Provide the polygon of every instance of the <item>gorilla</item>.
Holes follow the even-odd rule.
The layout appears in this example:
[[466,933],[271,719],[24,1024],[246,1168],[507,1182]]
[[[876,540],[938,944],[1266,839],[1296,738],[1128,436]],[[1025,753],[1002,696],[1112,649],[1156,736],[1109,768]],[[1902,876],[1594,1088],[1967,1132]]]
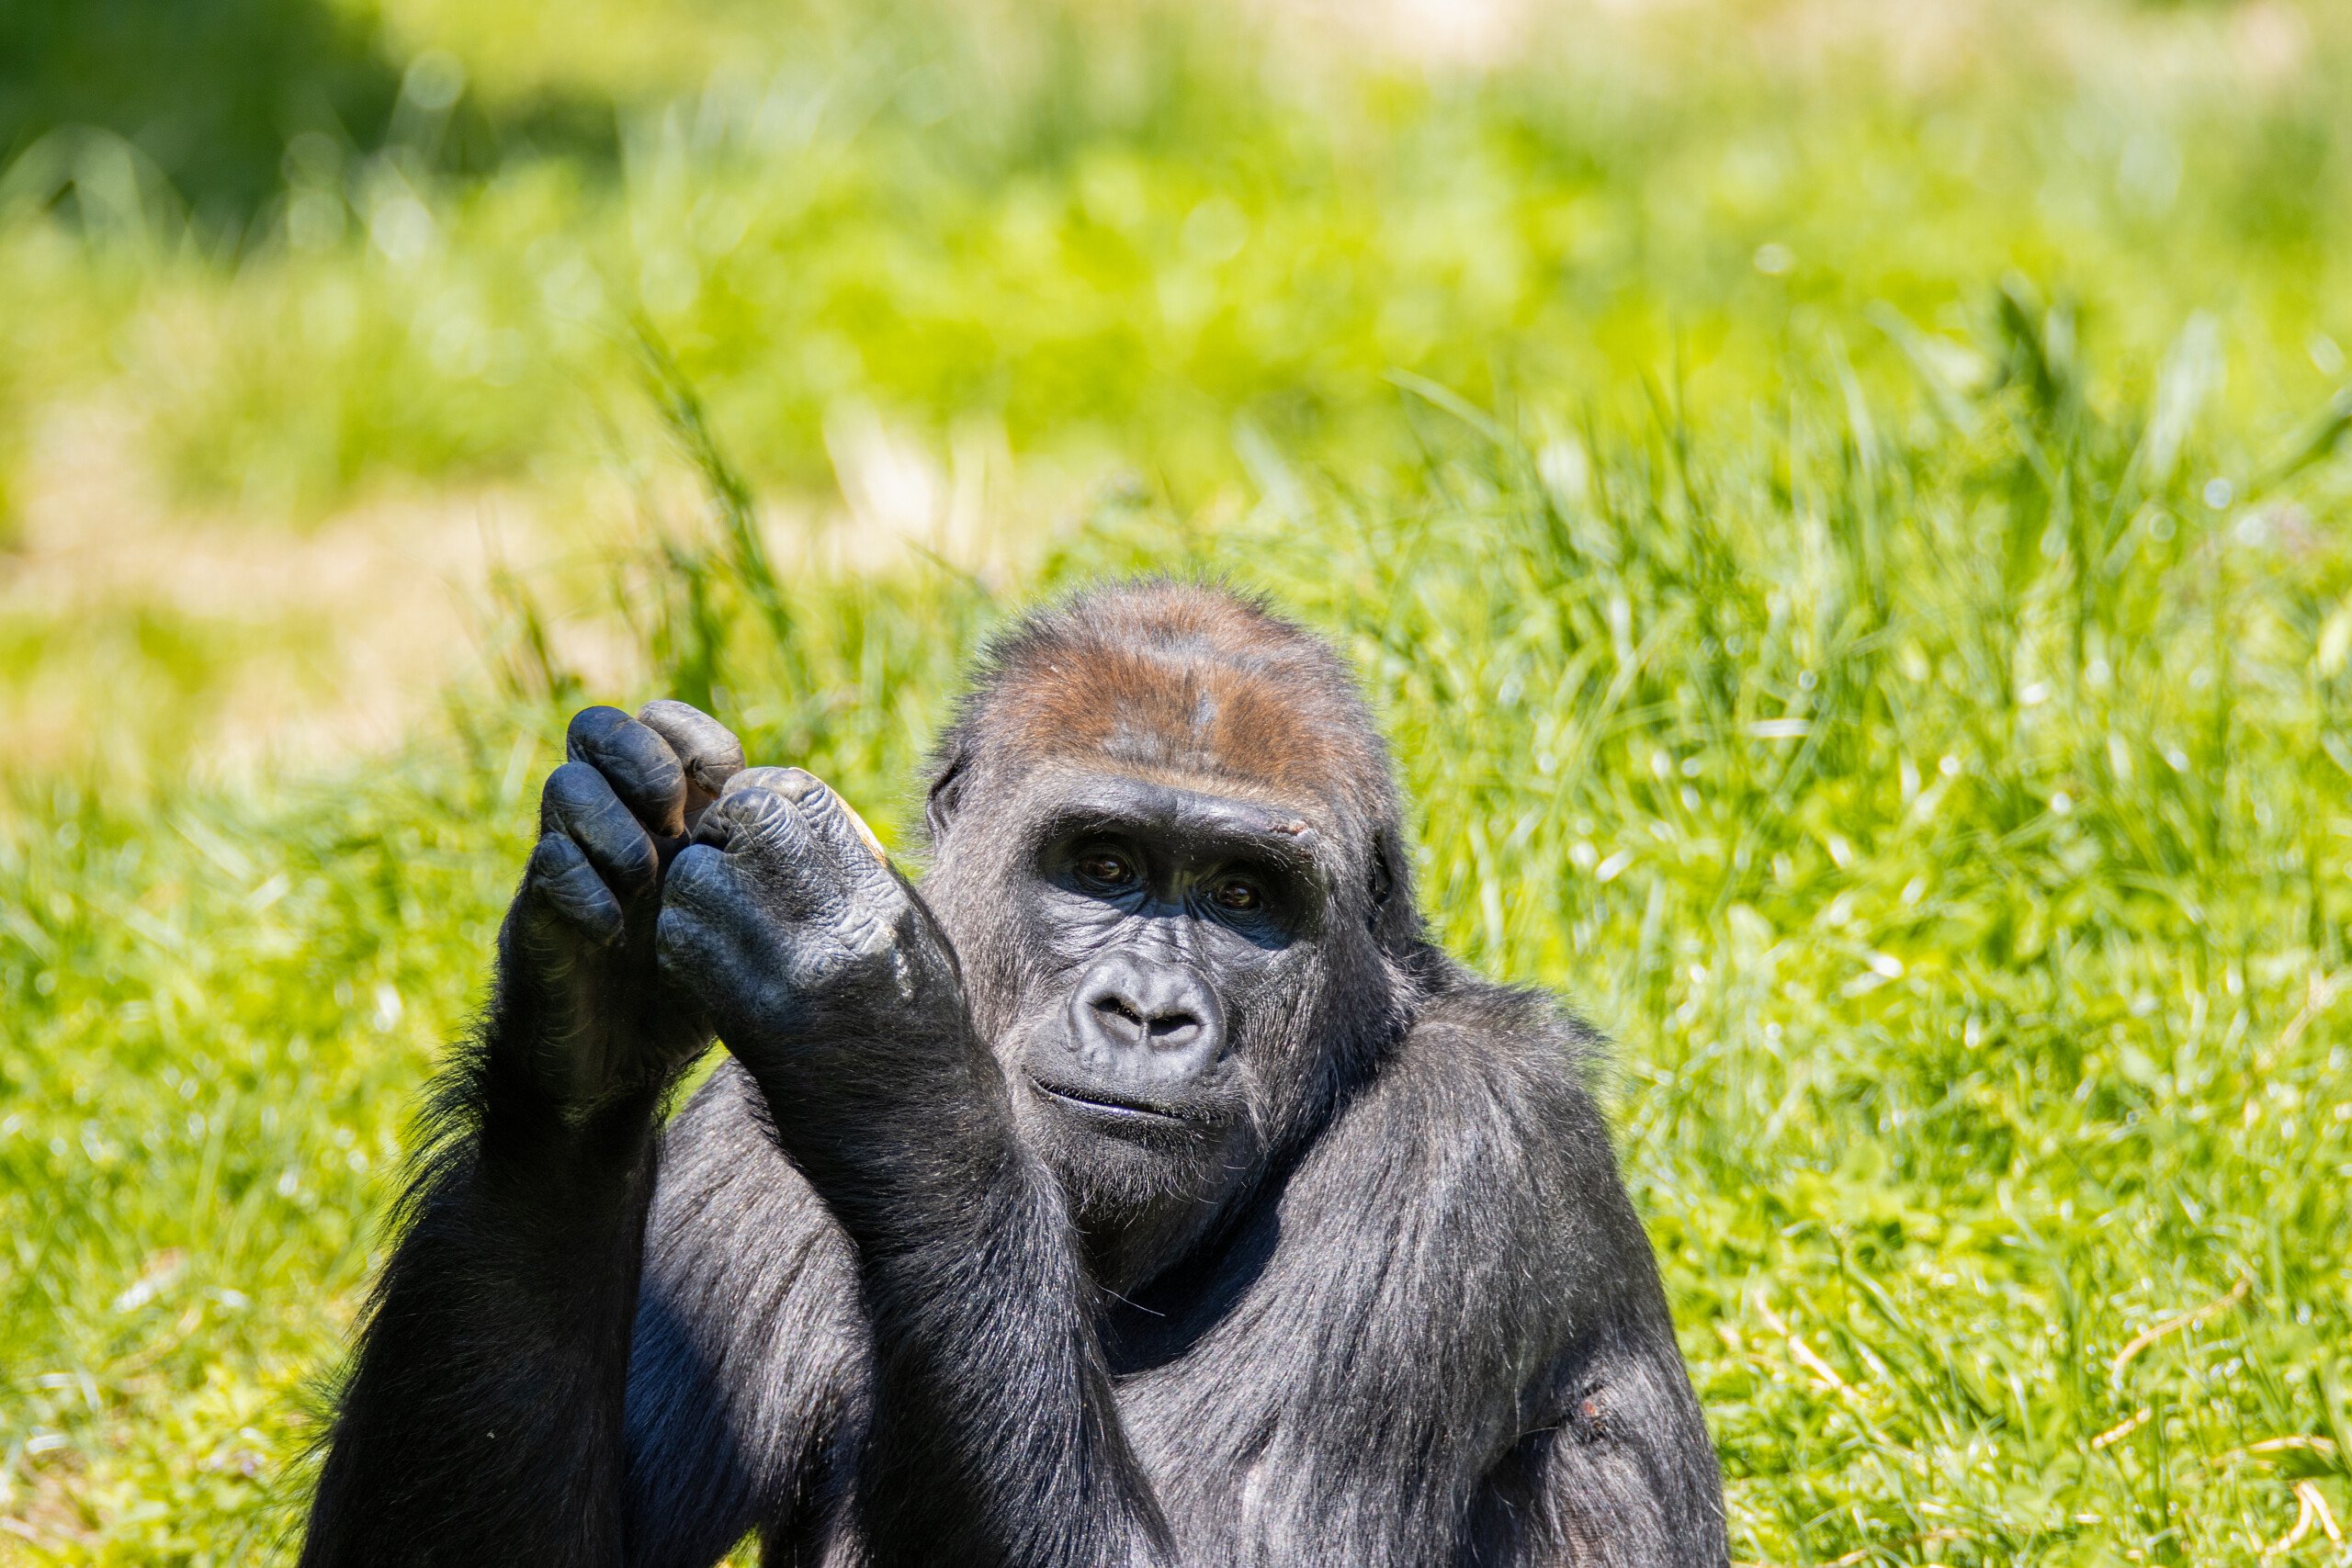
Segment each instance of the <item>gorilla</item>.
[[[1544,996],[1478,979],[1431,943],[1417,908],[1388,754],[1339,655],[1262,604],[1214,587],[1157,580],[1104,586],[1030,615],[991,646],[927,773],[928,875],[910,884],[829,787],[797,768],[752,767],[719,724],[681,703],[580,713],[543,794],[540,839],[498,938],[492,999],[430,1098],[425,1142],[333,1425],[301,1558],[303,1564],[711,1564],[754,1532],[769,1564],[1724,1564],[1721,1478],[1648,1249],[1587,1081],[1600,1042]],[[715,1036],[729,1056],[673,1118],[668,1097]]]

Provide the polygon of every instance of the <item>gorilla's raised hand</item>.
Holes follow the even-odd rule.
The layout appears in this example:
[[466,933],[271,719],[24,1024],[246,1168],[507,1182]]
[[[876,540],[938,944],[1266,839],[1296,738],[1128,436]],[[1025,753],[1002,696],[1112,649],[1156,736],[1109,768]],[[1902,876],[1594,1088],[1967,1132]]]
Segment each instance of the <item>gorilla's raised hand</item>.
[[664,984],[653,953],[663,869],[741,759],[739,742],[714,720],[680,703],[654,703],[636,719],[610,707],[583,710],[569,725],[567,761],[545,783],[540,837],[499,934],[496,990],[472,1040],[437,1081],[431,1112],[447,1156],[422,1162],[406,1199],[412,1218],[378,1287],[377,1307],[345,1388],[301,1560],[304,1568],[365,1568],[446,1562],[619,1563],[626,1553],[628,1442],[624,1423],[630,1344],[659,1158],[660,1106],[676,1074],[709,1039],[696,1005]]
[[909,1148],[925,1144],[943,1122],[971,1121],[975,1094],[1001,1093],[1001,1075],[971,1032],[953,948],[913,888],[892,870],[851,809],[822,782],[797,768],[757,768],[736,775],[669,870],[657,942],[663,972],[693,996],[761,1086],[786,1148],[854,1234],[860,1202],[907,1174]]
[[541,799],[541,834],[501,934],[501,999],[530,1014],[528,1068],[543,1091],[568,1113],[587,1111],[613,1098],[659,1087],[709,1043],[709,1029],[691,1002],[663,982],[653,953],[663,873],[728,779],[742,768],[741,744],[722,725],[686,704],[664,700],[648,705],[635,720],[614,707],[589,707],[574,716],[566,734],[569,761],[549,774]]

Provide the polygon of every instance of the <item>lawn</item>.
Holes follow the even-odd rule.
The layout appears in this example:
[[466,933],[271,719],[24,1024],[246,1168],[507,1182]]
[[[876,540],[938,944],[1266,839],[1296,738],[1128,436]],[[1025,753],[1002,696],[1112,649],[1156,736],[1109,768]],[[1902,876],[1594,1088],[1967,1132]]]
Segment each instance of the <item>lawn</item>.
[[[1267,592],[1347,649],[1391,732],[1414,806],[1423,898],[1450,947],[1495,973],[1555,987],[1616,1040],[1605,1089],[1727,1475],[1734,1556],[1745,1563],[2352,1563],[2352,15],[2312,5],[1659,3],[1493,9],[1487,31],[1295,6],[590,4],[560,31],[512,0],[139,0],[121,47],[81,36],[69,7],[1,24],[0,152],[0,713],[20,737],[0,786],[0,1563],[283,1561],[318,1406],[373,1270],[415,1095],[473,1002],[569,705],[673,694],[711,705],[765,759],[808,762],[902,840],[909,777],[969,649],[1014,606],[1108,571],[1210,572]],[[395,594],[386,563],[462,589],[458,618],[390,632],[393,735],[317,739],[354,689],[344,654]],[[448,545],[490,513],[520,520],[486,558]],[[186,60],[218,62],[218,103],[172,96]],[[352,539],[389,552],[326,587]]]

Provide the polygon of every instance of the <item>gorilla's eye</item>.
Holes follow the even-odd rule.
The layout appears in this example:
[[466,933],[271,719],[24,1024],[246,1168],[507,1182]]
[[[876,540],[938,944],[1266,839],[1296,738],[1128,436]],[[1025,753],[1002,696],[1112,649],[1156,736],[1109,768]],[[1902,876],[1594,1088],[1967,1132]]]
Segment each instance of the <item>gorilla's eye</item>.
[[1238,878],[1228,878],[1218,884],[1211,893],[1211,900],[1220,908],[1236,912],[1250,912],[1262,908],[1263,899],[1259,888],[1249,881]]
[[1104,888],[1123,888],[1136,881],[1135,873],[1125,859],[1117,854],[1098,850],[1084,856],[1076,864],[1077,873],[1087,883]]

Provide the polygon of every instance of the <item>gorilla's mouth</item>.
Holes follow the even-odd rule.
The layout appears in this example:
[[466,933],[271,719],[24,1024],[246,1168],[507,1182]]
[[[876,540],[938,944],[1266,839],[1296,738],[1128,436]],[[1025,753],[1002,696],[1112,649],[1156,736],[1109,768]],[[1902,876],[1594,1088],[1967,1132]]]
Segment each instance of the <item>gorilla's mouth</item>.
[[1049,1100],[1068,1105],[1094,1117],[1136,1124],[1183,1124],[1193,1119],[1168,1106],[1098,1088],[1079,1089],[1048,1081],[1033,1074],[1029,1076],[1034,1088]]

